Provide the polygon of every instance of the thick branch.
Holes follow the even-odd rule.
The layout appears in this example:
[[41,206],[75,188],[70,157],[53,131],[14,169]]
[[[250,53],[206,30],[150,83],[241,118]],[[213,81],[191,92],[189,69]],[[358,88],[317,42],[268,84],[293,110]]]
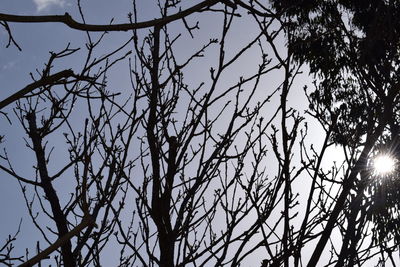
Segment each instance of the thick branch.
[[125,31],[144,28],[148,28],[156,26],[160,27],[174,21],[179,20],[196,12],[198,12],[207,7],[212,6],[223,1],[219,0],[206,0],[192,7],[169,16],[152,20],[142,22],[121,24],[109,25],[97,25],[81,23],[74,20],[67,12],[63,15],[32,16],[15,15],[0,13],[0,21],[12,22],[25,23],[35,23],[56,22],[63,23],[73,29],[84,31],[100,32],[109,31]]
[[85,216],[82,221],[82,222],[69,232],[60,238],[54,243],[34,257],[22,264],[17,267],[29,267],[33,266],[38,263],[49,255],[57,249],[62,246],[72,238],[77,235],[85,228],[90,225],[96,224],[95,223],[93,218],[89,216]]
[[2,109],[13,102],[24,97],[26,94],[31,92],[35,89],[42,86],[50,85],[55,83],[61,79],[70,77],[75,75],[71,69],[68,69],[45,77],[28,85],[24,88],[20,90],[12,95],[1,101],[0,102],[0,110]]

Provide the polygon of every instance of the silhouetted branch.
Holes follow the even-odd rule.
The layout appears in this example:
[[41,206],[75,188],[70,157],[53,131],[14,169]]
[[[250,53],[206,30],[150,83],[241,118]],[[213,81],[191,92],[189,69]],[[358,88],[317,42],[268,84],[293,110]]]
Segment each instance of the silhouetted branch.
[[62,246],[67,242],[70,242],[70,239],[79,234],[85,228],[91,225],[95,225],[95,221],[94,220],[90,215],[86,215],[85,217],[84,215],[82,222],[66,234],[64,235],[47,248],[32,258],[25,262],[19,265],[18,267],[31,267],[38,263],[42,260],[49,256],[50,254]]
[[56,22],[63,23],[73,29],[84,31],[100,32],[111,31],[126,31],[138,29],[156,27],[154,26],[160,27],[177,20],[179,20],[192,14],[196,12],[199,12],[206,8],[210,7],[216,4],[222,2],[224,3],[228,1],[218,0],[205,0],[196,5],[172,15],[157,19],[147,21],[143,22],[120,24],[110,25],[94,25],[76,22],[67,12],[63,15],[34,16],[29,16],[15,15],[0,13],[0,21],[10,22],[29,23],[35,23]]
[[1,101],[0,102],[0,109],[2,109],[8,105],[22,98],[27,94],[31,92],[37,88],[56,84],[61,82],[65,82],[64,80],[60,81],[61,79],[65,79],[71,77],[76,77],[76,76],[71,69],[67,70],[64,70],[54,74],[47,76],[43,77],[39,80],[32,83],[28,85],[24,88],[20,90],[12,95]]

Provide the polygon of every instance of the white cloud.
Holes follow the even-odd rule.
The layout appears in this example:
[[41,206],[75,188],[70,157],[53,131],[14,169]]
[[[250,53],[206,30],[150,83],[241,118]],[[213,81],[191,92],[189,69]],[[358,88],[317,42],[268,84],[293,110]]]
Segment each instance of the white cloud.
[[51,6],[56,6],[63,7],[65,4],[65,0],[33,0],[36,5],[38,13],[39,12],[45,9],[46,9]]
[[15,61],[9,61],[9,62],[3,65],[2,68],[3,70],[7,70],[12,69],[16,66],[17,62]]

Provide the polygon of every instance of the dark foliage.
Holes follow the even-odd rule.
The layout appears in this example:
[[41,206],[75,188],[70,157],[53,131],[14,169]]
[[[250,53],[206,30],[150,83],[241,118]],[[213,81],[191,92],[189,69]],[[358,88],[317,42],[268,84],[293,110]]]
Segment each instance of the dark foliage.
[[[315,89],[309,96],[311,109],[326,123],[334,123],[335,127],[332,139],[335,143],[348,147],[357,148],[366,145],[371,145],[370,160],[365,160],[364,164],[371,165],[373,155],[389,151],[397,157],[398,131],[394,131],[400,123],[396,115],[399,111],[400,39],[400,23],[398,19],[400,12],[400,1],[368,0],[355,1],[345,0],[325,1],[273,1],[273,5],[291,21],[294,32],[292,40],[288,44],[298,62],[308,63],[315,78]],[[347,201],[337,207],[346,210],[346,232],[337,265],[342,266],[346,260],[349,264],[354,264],[355,256],[355,248],[361,239],[361,232],[365,230],[367,221],[373,220],[373,242],[385,251],[389,251],[389,241],[395,239],[395,244],[399,243],[399,209],[400,199],[398,170],[384,177],[378,177],[371,171],[360,170],[358,179],[348,180],[342,187],[349,187]],[[370,140],[373,135],[378,142]]]

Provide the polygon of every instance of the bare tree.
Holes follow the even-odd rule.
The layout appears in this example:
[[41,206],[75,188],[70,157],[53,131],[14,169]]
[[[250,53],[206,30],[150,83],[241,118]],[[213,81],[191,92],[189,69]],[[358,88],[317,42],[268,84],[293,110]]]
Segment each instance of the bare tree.
[[[36,156],[35,172],[37,177],[33,180],[19,176],[5,150],[2,157],[6,164],[1,166],[2,170],[15,177],[20,183],[32,221],[49,247],[22,265],[30,266],[52,255],[57,265],[72,266],[101,265],[103,250],[107,251],[118,245],[120,249],[120,265],[171,266],[209,264],[235,266],[252,256],[253,252],[267,248],[273,258],[282,258],[288,249],[290,241],[290,211],[277,217],[278,223],[267,231],[264,221],[273,216],[284,194],[285,207],[289,208],[294,199],[290,190],[290,155],[301,119],[285,105],[294,71],[281,54],[277,60],[268,56],[263,50],[265,46],[272,46],[277,56],[275,41],[283,36],[284,28],[270,10],[261,16],[264,21],[258,21],[259,32],[240,48],[229,44],[233,23],[240,18],[241,13],[254,10],[250,5],[240,4],[242,11],[233,3],[219,4],[212,8],[218,1],[206,1],[170,16],[170,10],[178,10],[178,3],[167,1],[159,6],[161,18],[147,23],[138,23],[135,4],[129,23],[123,25],[95,26],[74,23],[69,16],[26,17],[2,14],[3,25],[13,40],[9,22],[64,22],[70,27],[85,31],[88,38],[86,60],[82,70],[67,70],[52,74],[55,63],[79,51],[68,47],[61,52],[53,53],[41,74],[34,82],[2,102],[2,106],[15,105],[14,109],[29,138],[27,143]],[[179,19],[183,21],[181,27],[194,39],[198,26],[192,26],[184,17],[199,11],[208,11],[223,19],[217,37],[198,47],[197,51],[183,59],[177,56],[174,46],[180,36],[170,36],[168,23]],[[275,149],[280,173],[269,179],[264,168],[267,161],[268,141],[277,146],[277,130],[272,124],[282,110],[281,125],[284,129],[287,116],[291,116],[295,123],[293,130],[283,132],[282,137],[285,141],[285,155],[282,159]],[[90,35],[92,30],[98,31],[131,30],[129,40],[119,48],[100,58],[94,56],[102,37],[97,41]],[[119,98],[118,93],[106,88],[109,70],[132,55],[129,59],[131,86],[129,97]],[[199,85],[188,85],[183,78],[193,64],[212,49],[218,54],[209,64],[209,74]],[[258,54],[258,68],[228,84],[221,78],[250,52]],[[51,175],[48,167],[53,165],[49,138],[60,134],[64,136],[69,161]],[[55,181],[71,175],[75,177],[68,202],[63,203],[55,188]],[[269,88],[260,100],[261,80],[270,73],[283,71],[283,84]],[[282,217],[285,223],[283,251],[275,255],[270,247],[278,243],[266,244],[266,239],[276,236]],[[54,230],[38,222],[37,209],[56,225]],[[267,105],[282,89],[283,93],[279,104],[271,108]],[[77,121],[75,112],[88,117]],[[225,52],[235,48],[235,53],[228,57]],[[84,22],[83,11],[79,5]]]

